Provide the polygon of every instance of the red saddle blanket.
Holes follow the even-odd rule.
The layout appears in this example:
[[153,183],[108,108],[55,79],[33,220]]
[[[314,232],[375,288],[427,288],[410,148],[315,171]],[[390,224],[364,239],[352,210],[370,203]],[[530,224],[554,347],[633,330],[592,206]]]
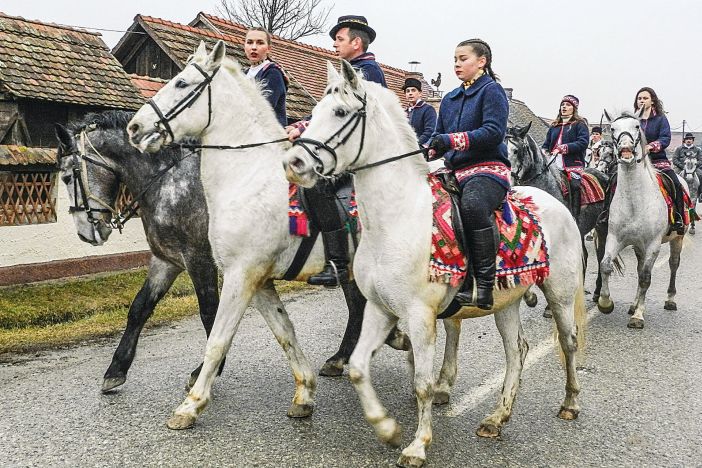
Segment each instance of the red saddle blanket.
[[[541,284],[549,275],[549,260],[548,251],[538,215],[531,197],[523,197],[510,190],[501,210],[496,211],[496,222],[501,236],[496,259],[496,287],[501,290],[521,285]],[[455,286],[460,285],[466,275],[467,268],[466,259],[459,247],[453,227],[450,195],[436,176],[430,174],[428,178],[433,196],[433,221],[431,253],[429,271],[430,280],[436,282],[445,282]]]
[[[668,220],[670,224],[674,224],[674,201],[665,186],[660,172],[656,172],[656,175],[659,187],[667,206],[668,212]],[[695,205],[692,201],[687,191],[683,191],[683,201],[686,209],[683,212],[683,222],[685,226],[689,225],[691,223],[691,219],[700,220],[700,218],[695,211]]]
[[[301,194],[298,186],[294,184],[289,184],[289,205],[288,209],[289,227],[289,231],[291,235],[296,236],[306,237],[310,236],[310,222],[309,217],[304,208],[301,198]],[[357,206],[353,192],[352,191],[348,204],[344,203],[345,208],[348,213],[348,229],[353,232],[359,229]]]
[[[595,176],[587,172],[580,170],[575,170],[581,178],[580,192],[581,190],[581,206],[601,202],[605,199],[605,191]],[[568,196],[568,185],[562,181],[561,186],[561,190],[565,198]]]

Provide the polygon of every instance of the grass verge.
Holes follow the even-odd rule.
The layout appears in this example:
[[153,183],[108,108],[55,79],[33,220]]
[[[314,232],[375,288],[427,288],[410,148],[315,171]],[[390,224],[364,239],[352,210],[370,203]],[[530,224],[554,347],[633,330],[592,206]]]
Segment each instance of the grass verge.
[[[45,284],[29,285],[0,289],[0,356],[9,353],[20,353],[55,348],[99,338],[109,337],[121,333],[125,327],[129,305],[146,278],[146,268],[131,271]],[[198,313],[198,305],[192,284],[187,274],[180,274],[169,292],[158,305],[153,315],[147,323],[147,328],[171,323]],[[305,287],[302,283],[282,282],[276,286],[281,294]]]

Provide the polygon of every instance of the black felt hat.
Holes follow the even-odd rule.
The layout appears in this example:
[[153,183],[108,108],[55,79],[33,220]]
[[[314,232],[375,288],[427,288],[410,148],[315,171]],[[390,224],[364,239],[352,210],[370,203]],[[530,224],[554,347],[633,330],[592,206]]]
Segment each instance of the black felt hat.
[[695,138],[693,134],[691,133],[686,133],[683,139],[683,140],[690,139],[694,140]]
[[602,134],[602,128],[599,126],[594,126],[591,131],[591,133],[597,133]]
[[364,31],[369,35],[369,39],[371,43],[375,40],[376,33],[368,24],[368,20],[363,16],[347,15],[339,17],[336,25],[331,29],[330,33],[331,39],[336,39],[336,35],[339,30],[346,27],[359,30]]
[[421,81],[416,78],[408,77],[410,78],[406,78],[404,84],[402,88],[403,91],[410,87],[413,87],[420,91],[421,91],[422,87]]

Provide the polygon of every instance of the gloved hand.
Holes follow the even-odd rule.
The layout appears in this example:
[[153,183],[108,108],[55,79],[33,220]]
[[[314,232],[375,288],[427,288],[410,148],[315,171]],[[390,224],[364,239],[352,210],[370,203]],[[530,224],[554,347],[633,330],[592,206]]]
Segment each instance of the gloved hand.
[[451,149],[450,137],[446,134],[439,134],[430,141],[428,147],[430,151],[429,155],[431,159],[440,158],[447,152]]

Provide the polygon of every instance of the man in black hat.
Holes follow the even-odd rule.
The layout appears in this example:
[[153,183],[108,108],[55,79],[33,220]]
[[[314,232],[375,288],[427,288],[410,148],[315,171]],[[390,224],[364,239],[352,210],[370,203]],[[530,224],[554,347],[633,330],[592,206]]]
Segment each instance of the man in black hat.
[[[336,203],[336,184],[323,179],[310,189],[305,189],[304,193],[310,208],[312,218],[322,234],[325,254],[325,265],[322,271],[308,279],[308,284],[334,287],[349,281],[348,265],[349,261],[348,231]],[[329,34],[334,41],[334,47],[340,58],[346,60],[356,69],[362,72],[365,79],[387,87],[384,74],[373,54],[367,51],[369,44],[374,41],[376,34],[363,16],[341,16]],[[286,127],[288,137],[292,142],[305,131],[309,118]]]
[[599,159],[599,152],[602,142],[602,128],[599,126],[594,126],[591,131],[590,136],[590,141],[588,147],[586,151],[585,162],[586,167],[595,167]]
[[430,138],[435,128],[437,116],[435,109],[421,99],[421,91],[422,85],[420,79],[409,77],[405,79],[403,87],[404,92],[409,104],[407,111],[408,118],[417,136],[420,145],[426,144]]
[[684,170],[685,162],[685,158],[690,157],[697,158],[698,163],[696,172],[701,182],[702,182],[702,149],[694,144],[695,136],[691,133],[685,133],[683,140],[683,144],[674,150],[673,163],[676,173],[680,173]]

